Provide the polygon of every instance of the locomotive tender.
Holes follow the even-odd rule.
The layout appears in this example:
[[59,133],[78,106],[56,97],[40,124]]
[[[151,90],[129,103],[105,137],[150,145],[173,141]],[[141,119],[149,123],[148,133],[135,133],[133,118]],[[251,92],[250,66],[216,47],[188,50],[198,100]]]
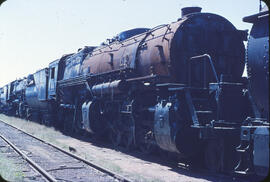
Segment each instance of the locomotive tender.
[[247,173],[254,169],[257,175],[265,176],[269,174],[269,10],[266,5],[259,13],[249,16],[243,18],[243,21],[253,24],[250,34],[247,46],[246,64],[249,83],[248,87],[251,98],[254,117],[248,117],[241,127],[241,145],[236,149],[241,155],[241,159],[236,170],[241,169]]
[[[232,172],[248,174],[253,173],[264,176],[268,173],[269,165],[264,162],[269,160],[269,125],[269,110],[266,101],[268,94],[268,80],[269,76],[268,65],[269,38],[268,21],[268,10],[243,19],[245,21],[254,23],[249,40],[247,52],[247,61],[249,81],[242,77],[245,63],[245,50],[243,42],[247,37],[247,32],[238,30],[227,20],[219,15],[208,13],[201,13],[201,7],[187,7],[182,9],[182,17],[175,22],[150,29],[144,28],[138,28],[123,32],[98,47],[87,46],[73,54],[67,54],[49,64],[48,68],[42,69],[24,79],[15,81],[1,88],[1,110],[6,113],[13,114],[30,119],[39,119],[46,125],[52,124],[66,130],[84,130],[100,137],[108,137],[115,146],[122,145],[128,149],[136,147],[146,152],[150,152],[157,147],[167,152],[176,154],[180,158],[192,163],[203,163],[209,170]],[[259,53],[260,57],[253,56]]]

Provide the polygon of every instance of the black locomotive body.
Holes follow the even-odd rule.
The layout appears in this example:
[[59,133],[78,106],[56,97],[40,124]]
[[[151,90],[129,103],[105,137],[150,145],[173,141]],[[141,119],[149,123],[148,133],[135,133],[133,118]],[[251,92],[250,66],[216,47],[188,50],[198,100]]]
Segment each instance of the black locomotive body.
[[22,104],[25,100],[25,92],[26,84],[26,80],[25,78],[23,79],[16,80],[8,84],[1,88],[0,93],[0,111],[8,115],[15,115],[21,117],[23,117],[22,112],[23,114],[22,108]]
[[269,10],[266,5],[259,13],[243,18],[243,21],[253,24],[249,37],[247,48],[246,62],[249,85],[248,87],[254,115],[247,118],[243,123],[241,129],[241,145],[236,149],[241,155],[241,159],[236,169],[239,173],[246,173],[255,172],[260,175],[265,176],[269,174]]
[[[201,8],[197,7],[182,8],[182,17],[175,22],[150,29],[144,28],[133,29],[122,33],[98,47],[86,47],[73,54],[65,55],[61,58],[52,62],[48,67],[28,76],[25,86],[23,100],[19,100],[27,117],[36,113],[46,125],[52,123],[67,130],[86,131],[103,138],[108,137],[115,146],[121,145],[129,149],[136,147],[145,152],[151,152],[157,149],[176,154],[179,159],[192,163],[202,164],[212,171],[220,171],[244,173],[255,172],[260,175],[265,175],[265,172],[259,172],[257,168],[269,169],[269,165],[265,165],[258,157],[262,155],[264,161],[270,156],[265,153],[269,148],[264,146],[269,139],[269,129],[268,106],[265,101],[268,90],[268,73],[263,66],[268,66],[269,57],[260,51],[261,58],[254,56],[262,42],[267,44],[264,50],[269,51],[269,44],[265,41],[269,33],[261,31],[263,35],[256,33],[256,27],[251,33],[247,52],[249,75],[260,72],[257,76],[249,77],[249,81],[242,77],[245,63],[245,50],[243,42],[247,37],[247,32],[238,30],[227,20],[221,16],[209,13],[201,13]],[[1,109],[6,106],[7,100],[8,86],[1,88]],[[264,20],[266,12],[247,19],[259,21]],[[263,74],[267,74],[267,81],[258,83],[257,79],[264,79]],[[253,135],[247,139],[246,131]],[[255,23],[254,25],[262,26],[264,23]],[[264,42],[256,39],[264,37]],[[249,150],[243,147],[252,146]]]

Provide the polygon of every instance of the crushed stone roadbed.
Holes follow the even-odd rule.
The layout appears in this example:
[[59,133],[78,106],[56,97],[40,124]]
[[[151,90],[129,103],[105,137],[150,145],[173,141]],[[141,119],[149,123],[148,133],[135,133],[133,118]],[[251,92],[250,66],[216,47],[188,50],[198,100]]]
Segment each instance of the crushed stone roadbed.
[[76,159],[48,145],[29,136],[24,133],[17,130],[1,122],[0,123],[0,134],[4,136],[25,154],[36,163],[44,169],[58,181],[85,181],[108,182],[119,181],[93,168],[83,162]]

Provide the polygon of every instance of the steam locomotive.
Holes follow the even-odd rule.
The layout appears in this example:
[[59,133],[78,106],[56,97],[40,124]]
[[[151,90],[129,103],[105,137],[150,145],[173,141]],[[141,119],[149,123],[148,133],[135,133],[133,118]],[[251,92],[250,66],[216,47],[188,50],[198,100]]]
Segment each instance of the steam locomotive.
[[77,53],[64,55],[60,58],[50,63],[48,67],[29,75],[23,79],[14,81],[1,88],[1,101],[0,110],[5,113],[29,119],[38,120],[47,125],[53,125],[66,131],[86,131],[96,136],[103,137],[108,137],[114,146],[122,145],[127,149],[138,148],[143,151],[149,153],[157,148],[177,155],[179,159],[184,160],[192,164],[201,163],[210,170],[246,174],[254,174],[266,176],[269,169],[269,129],[268,86],[269,72],[268,68],[269,34],[268,24],[269,12],[267,8],[257,14],[244,18],[244,21],[254,23],[249,38],[247,52],[247,60],[248,79],[242,77],[245,64],[245,49],[243,41],[247,40],[247,31],[238,30],[226,19],[218,15],[210,13],[202,13],[200,7],[187,7],[182,9],[182,17],[175,22],[158,26],[152,29],[140,28],[125,31],[97,47],[89,46],[79,49]]

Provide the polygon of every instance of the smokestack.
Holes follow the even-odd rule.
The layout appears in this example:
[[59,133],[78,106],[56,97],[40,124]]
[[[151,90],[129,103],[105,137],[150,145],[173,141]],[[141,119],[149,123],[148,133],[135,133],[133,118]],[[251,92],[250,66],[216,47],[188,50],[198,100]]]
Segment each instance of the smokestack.
[[181,9],[181,17],[183,17],[189,14],[193,13],[197,13],[201,12],[201,9],[203,8],[199,7],[185,7]]

